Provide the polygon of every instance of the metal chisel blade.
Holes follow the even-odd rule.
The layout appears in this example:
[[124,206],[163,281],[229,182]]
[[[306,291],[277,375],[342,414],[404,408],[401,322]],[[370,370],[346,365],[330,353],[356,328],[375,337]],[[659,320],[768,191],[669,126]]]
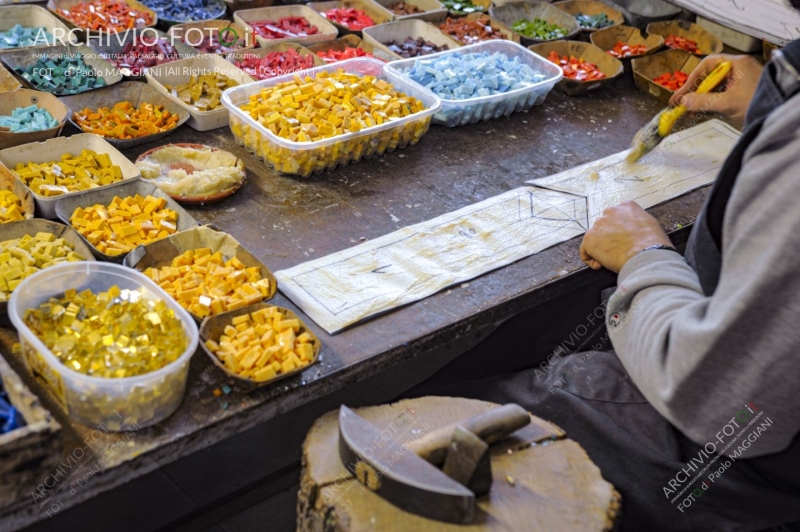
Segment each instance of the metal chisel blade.
[[381,437],[381,431],[349,408],[341,405],[339,417],[339,452],[343,465],[362,483],[388,501],[405,510],[428,518],[455,523],[471,523],[475,513],[475,494],[414,453],[407,447]]

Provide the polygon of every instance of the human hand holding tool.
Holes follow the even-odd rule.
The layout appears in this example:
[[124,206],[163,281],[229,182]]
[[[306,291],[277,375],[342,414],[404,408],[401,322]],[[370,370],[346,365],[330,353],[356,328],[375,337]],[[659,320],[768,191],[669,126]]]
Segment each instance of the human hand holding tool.
[[[677,91],[670,100],[670,105],[676,106],[680,104],[686,107],[688,112],[694,113],[707,112],[713,112],[724,116],[740,129],[744,126],[745,116],[750,103],[755,93],[763,67],[761,63],[753,57],[748,55],[735,55],[719,54],[706,57],[693,71],[682,88]],[[725,80],[724,91],[704,94],[697,92],[692,92],[694,88],[699,86],[703,77],[706,76],[723,61],[730,61],[731,69]]]
[[[627,162],[635,162],[651,151],[671,132],[674,125],[681,116],[689,110],[683,104],[676,107],[668,108],[660,113],[635,135],[630,152],[627,157]],[[732,63],[728,61],[723,61],[702,81],[696,90],[696,94],[706,94],[726,79],[732,68]],[[685,86],[691,86],[688,80]]]

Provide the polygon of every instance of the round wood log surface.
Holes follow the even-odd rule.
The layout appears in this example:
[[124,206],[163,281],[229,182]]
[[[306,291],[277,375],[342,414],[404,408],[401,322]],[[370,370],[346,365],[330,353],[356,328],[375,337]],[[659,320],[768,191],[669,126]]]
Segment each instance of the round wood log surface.
[[[476,523],[469,525],[457,525],[424,518],[405,511],[384,500],[354,479],[341,463],[338,451],[338,410],[321,416],[311,428],[303,446],[303,463],[298,504],[298,530],[305,532],[373,531],[388,532],[426,531],[448,532],[501,531],[507,532],[534,531],[611,531],[620,508],[620,496],[611,484],[602,478],[601,473],[578,443],[568,439],[559,427],[531,415],[531,424],[492,446],[490,450],[493,480],[491,492],[477,499]],[[398,443],[405,444],[420,438],[432,431],[461,421],[499,405],[470,399],[443,397],[424,397],[391,404],[357,409],[359,414]]]

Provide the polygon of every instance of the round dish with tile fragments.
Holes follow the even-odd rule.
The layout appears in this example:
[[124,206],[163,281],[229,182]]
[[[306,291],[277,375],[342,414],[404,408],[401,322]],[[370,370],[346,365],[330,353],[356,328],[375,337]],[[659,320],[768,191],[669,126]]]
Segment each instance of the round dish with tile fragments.
[[231,195],[242,186],[245,178],[244,166],[241,160],[230,152],[202,144],[180,143],[161,146],[143,153],[136,159],[136,165],[139,169],[143,178],[152,182],[176,201],[183,204],[200,205],[217,202]]

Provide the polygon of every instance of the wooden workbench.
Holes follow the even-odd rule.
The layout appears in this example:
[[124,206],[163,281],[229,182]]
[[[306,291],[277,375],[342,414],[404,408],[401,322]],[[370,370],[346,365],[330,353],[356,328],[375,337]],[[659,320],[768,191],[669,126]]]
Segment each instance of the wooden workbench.
[[[170,142],[200,142],[230,150],[242,158],[247,168],[247,182],[234,196],[215,205],[187,209],[202,223],[213,223],[235,237],[274,272],[328,254],[485,199],[522,185],[526,179],[553,174],[625,149],[636,131],[662,107],[658,101],[635,89],[629,74],[606,88],[583,97],[569,98],[554,90],[543,105],[523,114],[458,128],[433,127],[417,145],[304,179],[279,175],[236,144],[227,128],[203,133],[184,127],[163,140]],[[330,395],[365,378],[389,373],[397,364],[430,357],[455,345],[469,346],[482,339],[502,321],[557,296],[581,288],[601,273],[588,271],[578,259],[579,239],[575,239],[422,301],[371,320],[334,336],[327,335],[280,293],[271,302],[297,311],[323,342],[321,362],[292,379],[246,394],[237,390],[218,398],[212,391],[232,383],[199,351],[192,360],[186,399],[175,414],[157,426],[137,431],[88,482],[72,492],[66,484],[58,495],[61,511],[218,441],[292,411],[313,400]],[[65,427],[65,456],[82,446],[93,428],[70,423],[10,354],[17,337],[7,321],[0,320],[0,350]],[[692,223],[707,192],[704,188],[650,210],[670,230]],[[46,505],[27,499],[13,508],[0,509],[0,530],[15,529],[46,518]],[[131,159],[155,145],[147,144],[125,152]],[[420,363],[418,381],[432,372]],[[103,435],[105,445],[112,445],[119,435]]]

